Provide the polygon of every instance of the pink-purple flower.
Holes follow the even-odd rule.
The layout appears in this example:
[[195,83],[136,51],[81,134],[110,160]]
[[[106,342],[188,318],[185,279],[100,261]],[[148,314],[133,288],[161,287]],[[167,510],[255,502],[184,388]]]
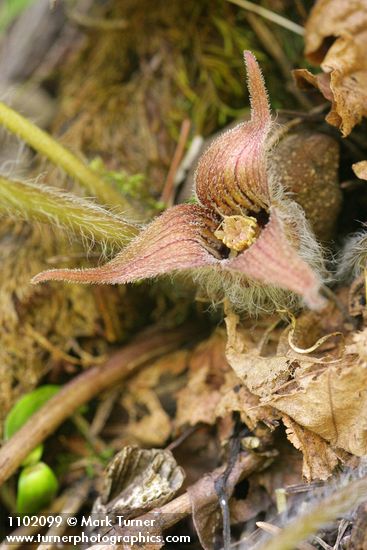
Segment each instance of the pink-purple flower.
[[251,52],[244,53],[248,76],[248,84],[251,101],[251,119],[222,134],[204,153],[199,162],[195,179],[195,188],[198,204],[185,204],[171,207],[154,220],[112,260],[100,267],[88,269],[56,269],[40,273],[32,280],[36,283],[51,280],[61,280],[84,283],[127,283],[183,270],[193,273],[198,272],[226,280],[225,288],[230,288],[232,277],[245,290],[254,285],[258,288],[279,288],[301,296],[310,308],[319,308],[324,304],[319,292],[321,281],[312,259],[317,253],[317,245],[305,222],[302,210],[282,192],[281,182],[272,181],[270,166],[269,135],[272,125],[271,115],[263,78],[256,60]]

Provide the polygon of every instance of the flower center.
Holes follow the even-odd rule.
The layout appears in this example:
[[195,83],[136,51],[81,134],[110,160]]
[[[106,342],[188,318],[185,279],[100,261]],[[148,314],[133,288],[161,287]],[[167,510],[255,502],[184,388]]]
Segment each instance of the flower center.
[[240,252],[250,247],[256,240],[259,234],[260,229],[256,219],[254,217],[238,215],[234,215],[232,216],[225,216],[221,223],[214,233],[215,237],[222,241],[224,245],[231,250],[236,252]]

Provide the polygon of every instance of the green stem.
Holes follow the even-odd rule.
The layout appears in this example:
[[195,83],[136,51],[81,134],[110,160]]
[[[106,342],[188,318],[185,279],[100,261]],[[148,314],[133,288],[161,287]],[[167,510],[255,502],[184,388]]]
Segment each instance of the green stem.
[[121,206],[125,209],[129,210],[129,206],[120,193],[111,186],[90,168],[48,134],[5,104],[0,101],[0,123],[10,131],[18,136],[26,142],[39,153],[44,155],[54,164],[64,169],[66,173],[79,182],[91,195],[95,197],[103,204],[111,206]]
[[2,212],[18,218],[50,224],[65,228],[81,237],[104,244],[122,246],[137,234],[137,228],[127,223],[118,216],[111,213],[103,208],[84,199],[43,186],[37,184],[13,181],[0,177],[0,213]]

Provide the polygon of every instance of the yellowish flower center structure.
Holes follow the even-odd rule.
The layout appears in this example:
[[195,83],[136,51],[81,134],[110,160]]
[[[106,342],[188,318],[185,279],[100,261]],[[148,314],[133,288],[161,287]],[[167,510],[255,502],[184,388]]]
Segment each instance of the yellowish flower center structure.
[[228,247],[231,250],[237,252],[241,252],[251,246],[256,240],[260,231],[257,221],[254,217],[239,215],[234,215],[232,216],[225,216],[221,223],[214,233],[215,237],[222,241],[224,245]]

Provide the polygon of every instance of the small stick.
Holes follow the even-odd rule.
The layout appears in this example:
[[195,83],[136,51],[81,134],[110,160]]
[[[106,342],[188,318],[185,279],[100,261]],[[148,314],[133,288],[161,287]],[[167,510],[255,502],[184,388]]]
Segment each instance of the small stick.
[[90,427],[90,431],[93,436],[98,436],[104,427],[111,413],[115,403],[119,396],[121,392],[117,389],[113,389],[99,404],[98,406]]
[[223,550],[230,550],[231,542],[230,509],[229,511],[229,497],[231,492],[231,488],[228,492],[228,483],[231,473],[235,466],[241,449],[241,445],[239,431],[239,419],[237,418],[235,429],[235,433],[230,441],[227,466],[222,476],[217,479],[214,484],[216,492],[217,493],[222,514],[223,524]]
[[292,67],[285,55],[283,50],[276,37],[260,17],[249,12],[246,17],[254,31],[257,35],[264,48],[273,58],[277,62],[280,69],[288,84],[287,86],[289,90],[300,104],[305,108],[311,108],[312,104],[308,99],[296,86],[291,75]]
[[195,337],[198,330],[198,326],[190,325],[167,331],[152,330],[145,331],[131,343],[115,353],[102,365],[89,369],[76,377],[66,385],[28,420],[0,450],[0,485],[6,481],[17,469],[28,454],[51,434],[82,405],[90,400],[101,392],[117,384],[148,362],[176,349],[181,345]]
[[299,35],[304,36],[304,28],[280,15],[269,10],[259,5],[253,3],[247,0],[227,0],[227,1],[245,9],[251,12],[255,13],[268,20]]
[[30,325],[26,323],[25,328],[25,332],[29,334],[39,345],[41,347],[48,351],[54,360],[61,360],[66,362],[72,365],[81,365],[85,367],[92,365],[100,364],[106,360],[105,356],[95,357],[91,355],[87,354],[87,357],[83,358],[78,358],[71,355],[58,348],[57,346],[53,344],[44,336],[37,331]]
[[178,141],[167,176],[161,196],[161,200],[165,203],[170,206],[173,204],[173,189],[175,177],[178,169],[183,157],[186,143],[188,139],[191,126],[191,121],[188,119],[184,119],[182,123],[179,137]]
[[128,26],[127,20],[123,19],[109,19],[94,17],[76,11],[70,10],[66,10],[66,16],[72,21],[78,25],[82,27],[104,31],[125,30]]
[[168,445],[167,445],[166,449],[171,451],[177,448],[178,447],[189,437],[196,431],[200,428],[200,423],[199,425],[191,426],[184,431],[181,435],[174,440]]

